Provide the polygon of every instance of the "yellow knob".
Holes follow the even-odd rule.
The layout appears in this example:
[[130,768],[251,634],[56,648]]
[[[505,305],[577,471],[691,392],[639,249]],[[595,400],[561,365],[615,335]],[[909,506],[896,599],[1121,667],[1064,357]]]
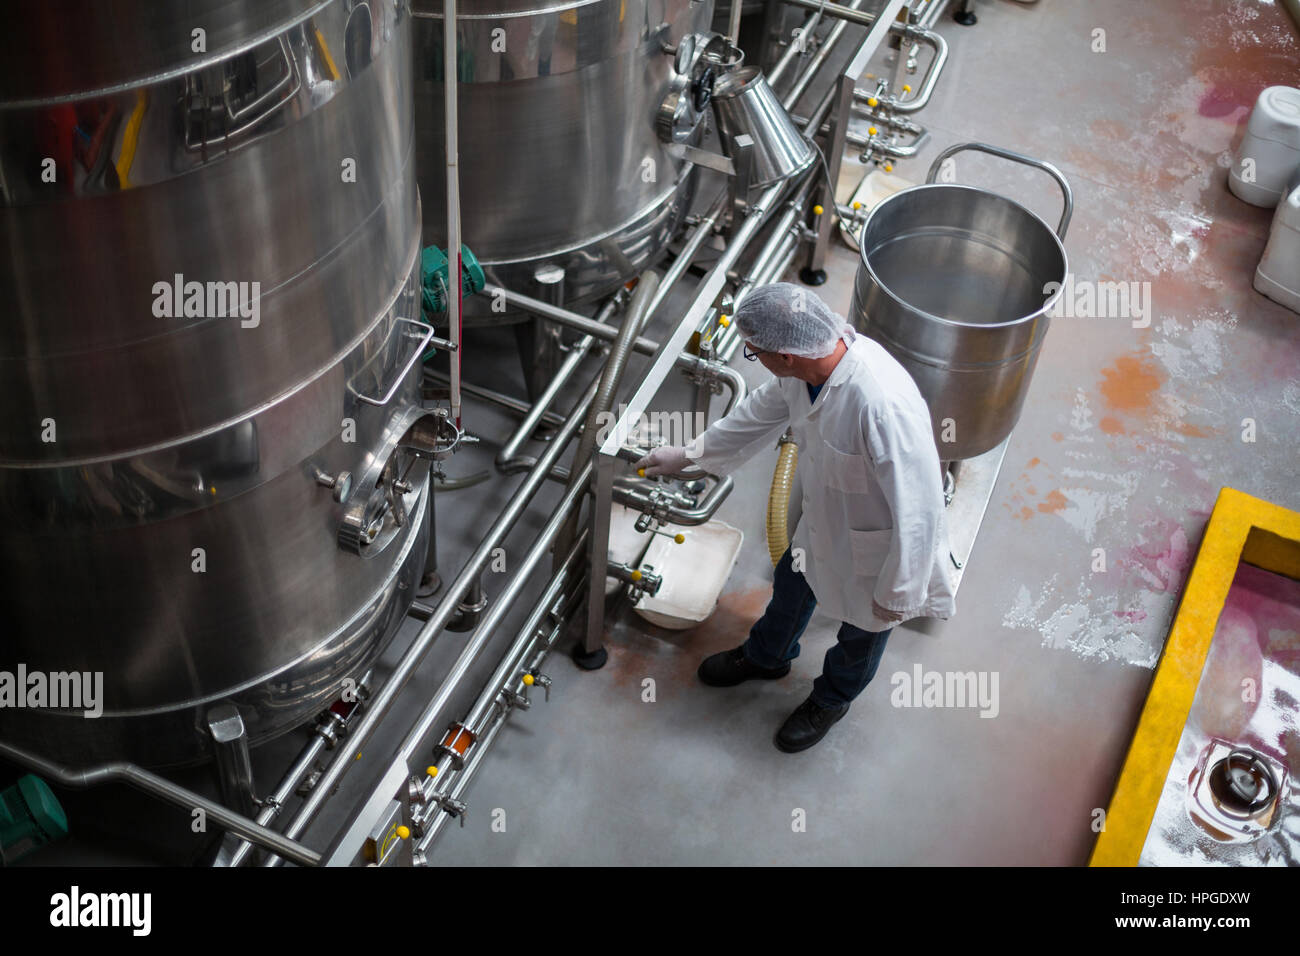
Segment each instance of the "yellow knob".
[[719,324],[724,328],[730,326],[730,320],[728,316],[724,314],[719,316]]
[[904,84],[902,88],[905,93],[908,93],[912,91],[912,87],[908,84]]
[[885,163],[883,168],[887,172],[891,172],[893,168],[892,163]]
[[214,486],[210,486],[209,491],[211,495],[215,496],[217,492]]
[[529,673],[525,673],[522,679],[524,684],[528,686],[532,686],[536,680],[533,675]]
[[632,581],[637,582],[642,581],[643,573],[638,569],[632,571],[630,575]]
[[674,536],[674,541],[679,544],[684,543],[685,539],[684,534],[679,533]]
[[868,106],[873,108],[879,105],[879,101],[876,97],[872,96],[867,99]]
[[851,209],[858,210],[862,208],[862,203],[858,201],[853,201]]
[[438,775],[438,768],[435,766],[430,766],[426,768],[426,774],[431,777]]
[[636,470],[639,477],[645,477],[646,472],[644,468],[640,468]]
[[874,136],[877,134],[878,130],[876,127],[872,126],[868,128],[869,135]]
[[407,839],[410,837],[411,833],[410,829],[403,825],[399,825],[396,829],[396,835],[401,839]]
[[813,211],[815,215],[819,216],[823,214],[824,210],[822,205],[818,204],[813,207]]

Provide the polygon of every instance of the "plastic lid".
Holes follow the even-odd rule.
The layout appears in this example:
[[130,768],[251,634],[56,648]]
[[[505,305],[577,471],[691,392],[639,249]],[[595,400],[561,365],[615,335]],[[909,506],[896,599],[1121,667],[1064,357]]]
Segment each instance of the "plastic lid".
[[1261,92],[1248,122],[1248,131],[1258,138],[1275,141],[1300,149],[1300,89],[1284,86],[1272,86]]

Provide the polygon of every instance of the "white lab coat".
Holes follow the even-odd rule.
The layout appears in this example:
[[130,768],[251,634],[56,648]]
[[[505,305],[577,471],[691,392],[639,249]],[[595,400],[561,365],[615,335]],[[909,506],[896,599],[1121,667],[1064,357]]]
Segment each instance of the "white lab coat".
[[928,407],[908,372],[876,342],[845,327],[846,351],[812,404],[804,381],[793,377],[774,378],[748,394],[731,413],[713,424],[687,448],[687,457],[710,473],[725,473],[775,441],[789,425],[798,444],[798,470],[803,490],[802,514],[791,546],[803,549],[805,577],[816,598],[820,612],[874,633],[896,625],[874,616],[871,601],[903,615],[903,620],[919,617],[949,618],[955,612],[954,583],[940,468]]

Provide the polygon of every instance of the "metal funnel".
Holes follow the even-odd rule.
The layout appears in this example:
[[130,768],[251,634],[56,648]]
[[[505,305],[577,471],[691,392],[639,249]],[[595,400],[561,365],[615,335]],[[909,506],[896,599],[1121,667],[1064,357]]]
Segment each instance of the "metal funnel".
[[794,125],[759,69],[750,65],[731,71],[719,79],[714,87],[712,101],[724,149],[729,158],[734,154],[733,144],[736,137],[747,134],[753,139],[751,187],[768,187],[806,169],[814,160],[816,153]]

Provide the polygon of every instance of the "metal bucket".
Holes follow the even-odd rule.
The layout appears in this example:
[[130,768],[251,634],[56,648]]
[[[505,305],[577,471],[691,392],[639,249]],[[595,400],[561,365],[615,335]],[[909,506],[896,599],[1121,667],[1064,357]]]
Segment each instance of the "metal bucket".
[[[953,146],[934,159],[925,183],[894,194],[874,208],[863,225],[860,262],[850,312],[855,327],[884,346],[911,374],[930,408],[939,455],[945,461],[973,458],[996,447],[1009,435],[1018,420],[1050,318],[1068,270],[1062,241],[1073,209],[1071,189],[1059,170],[1050,164],[999,147],[970,143]],[[1056,231],[1022,205],[991,191],[969,186],[934,182],[945,160],[961,150],[978,150],[1042,169],[1052,175],[1064,194],[1064,209]]]

